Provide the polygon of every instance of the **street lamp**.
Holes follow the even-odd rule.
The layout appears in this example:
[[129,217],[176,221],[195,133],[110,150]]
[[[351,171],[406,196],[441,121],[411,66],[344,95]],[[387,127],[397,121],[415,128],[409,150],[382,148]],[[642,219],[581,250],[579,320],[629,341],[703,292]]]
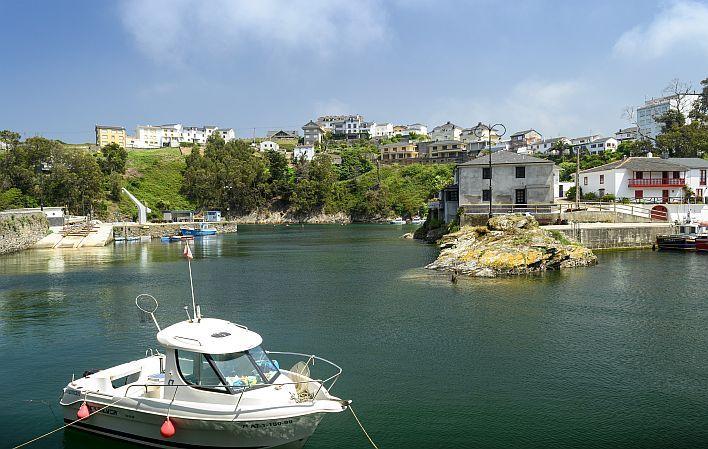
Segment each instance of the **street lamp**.
[[36,171],[40,177],[40,210],[43,211],[44,201],[44,176],[51,173],[52,167],[51,161],[47,162],[42,162],[37,166]]
[[487,130],[489,158],[488,164],[489,176],[489,210],[488,215],[491,219],[493,215],[492,210],[492,152],[491,148],[492,142],[492,131],[500,138],[506,133],[506,127],[501,123],[486,125],[480,123],[474,128],[474,135],[481,139],[484,137],[485,130]]

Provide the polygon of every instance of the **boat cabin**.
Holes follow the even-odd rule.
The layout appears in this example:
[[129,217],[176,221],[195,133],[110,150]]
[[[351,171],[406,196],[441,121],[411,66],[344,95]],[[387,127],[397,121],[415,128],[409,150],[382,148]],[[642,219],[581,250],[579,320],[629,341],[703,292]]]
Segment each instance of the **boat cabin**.
[[[176,385],[189,385],[202,390],[234,394],[246,389],[274,383],[280,372],[277,362],[273,361],[261,347],[262,339],[258,334],[236,324],[224,320],[208,318],[177,323],[162,330],[157,335],[157,339],[166,348],[165,371],[165,386]],[[189,389],[178,389],[186,392]]]

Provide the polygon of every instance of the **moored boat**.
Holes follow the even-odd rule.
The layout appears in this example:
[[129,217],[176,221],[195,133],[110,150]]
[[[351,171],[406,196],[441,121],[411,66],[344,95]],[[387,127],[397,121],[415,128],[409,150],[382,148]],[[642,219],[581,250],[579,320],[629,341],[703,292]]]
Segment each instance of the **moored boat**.
[[704,234],[704,235],[697,236],[695,240],[695,247],[696,251],[701,252],[708,252],[708,235]]
[[181,227],[180,231],[183,236],[201,236],[214,235],[217,233],[216,228],[212,227],[207,223],[201,223],[198,228],[190,227]]
[[702,237],[708,229],[708,224],[691,222],[679,225],[678,233],[667,235],[661,235],[656,237],[656,243],[659,250],[679,250],[692,251],[697,249],[697,237]]
[[[193,298],[192,311],[185,320],[161,329],[154,313],[158,308],[157,300],[148,294],[136,297],[136,305],[150,316],[157,328],[156,338],[164,352],[148,350],[145,357],[85,375],[70,382],[65,388],[60,402],[65,422],[75,428],[127,441],[156,447],[265,448],[301,448],[316,429],[325,414],[346,411],[350,402],[331,395],[330,391],[342,371],[336,364],[317,356],[297,353],[266,351],[262,346],[262,336],[244,326],[221,319],[203,317]],[[328,366],[334,373],[323,380],[310,377],[310,369],[316,361],[319,366]],[[274,357],[293,357],[299,360],[289,369],[283,369]],[[191,251],[187,244],[184,254],[191,260]]]

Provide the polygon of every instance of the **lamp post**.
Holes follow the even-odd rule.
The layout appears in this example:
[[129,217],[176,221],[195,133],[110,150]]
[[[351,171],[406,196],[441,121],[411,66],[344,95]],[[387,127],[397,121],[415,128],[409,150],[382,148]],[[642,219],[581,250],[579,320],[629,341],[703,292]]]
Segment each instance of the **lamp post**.
[[52,169],[52,165],[50,160],[50,162],[42,162],[38,165],[36,170],[40,177],[40,210],[43,211],[44,201],[44,180],[45,174],[50,174]]
[[487,131],[489,158],[488,162],[489,180],[489,195],[488,199],[489,207],[488,217],[492,218],[493,214],[492,209],[492,152],[491,148],[492,142],[492,132],[496,133],[497,136],[501,138],[506,132],[506,129],[504,125],[500,123],[485,125],[480,123],[474,128],[474,135],[481,139],[484,138],[485,130]]

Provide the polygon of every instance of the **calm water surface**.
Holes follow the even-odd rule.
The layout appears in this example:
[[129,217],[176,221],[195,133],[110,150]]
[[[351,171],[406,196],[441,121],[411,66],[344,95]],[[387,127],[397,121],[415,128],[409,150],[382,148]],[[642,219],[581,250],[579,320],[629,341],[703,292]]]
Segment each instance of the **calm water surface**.
[[[268,349],[319,354],[340,364],[345,370],[333,393],[354,400],[355,409],[381,448],[469,447],[482,448],[708,447],[708,256],[640,251],[600,254],[600,266],[524,278],[462,281],[453,286],[447,278],[418,268],[435,258],[435,248],[399,238],[400,226],[241,227],[238,235],[220,236],[196,243],[194,267],[196,295],[205,315],[236,321],[260,332]],[[180,245],[155,242],[102,248],[88,251],[28,251],[0,258],[0,377],[6,381],[0,391],[0,447],[11,446],[58,426],[58,396],[73,374],[142,357],[146,347],[156,346],[154,326],[140,321],[132,300],[145,291],[160,299],[159,320],[164,326],[184,318],[183,305],[190,303],[187,273]],[[349,413],[326,416],[306,448],[367,448],[368,444]],[[69,430],[30,446],[49,448],[128,448],[132,446]]]

